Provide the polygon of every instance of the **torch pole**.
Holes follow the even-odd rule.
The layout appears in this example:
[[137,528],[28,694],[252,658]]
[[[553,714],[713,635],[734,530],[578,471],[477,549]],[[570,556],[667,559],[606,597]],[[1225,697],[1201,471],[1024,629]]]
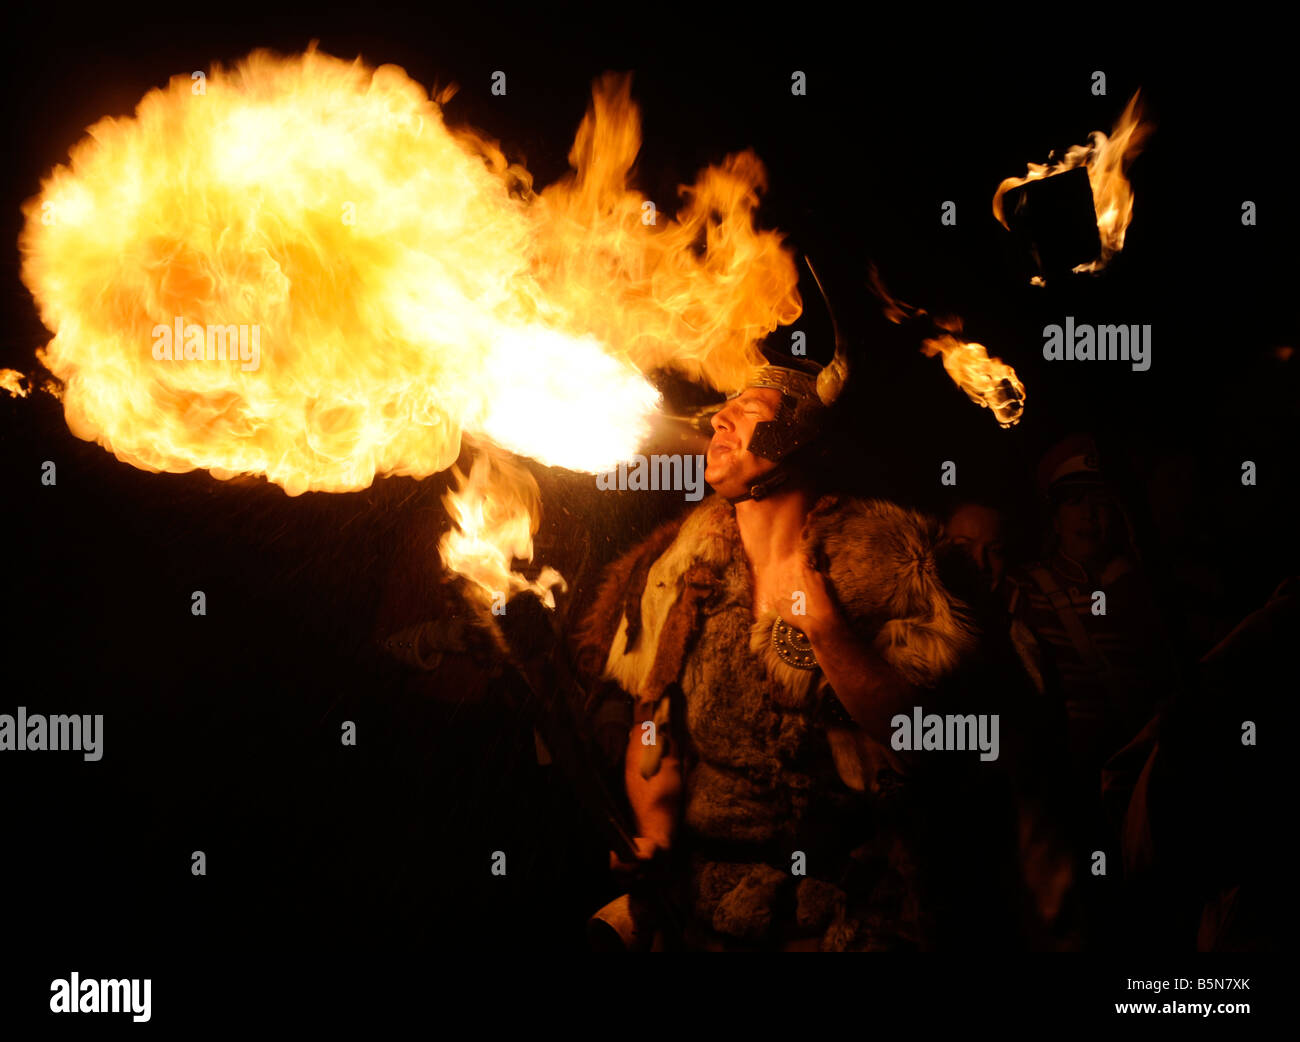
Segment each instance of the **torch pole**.
[[[582,688],[571,669],[560,636],[559,625],[539,603],[524,601],[514,615],[534,618],[536,625],[512,624],[528,628],[532,653],[527,659],[519,653],[497,618],[490,615],[469,589],[461,591],[476,618],[489,635],[508,671],[517,681],[518,688],[527,693],[527,709],[536,730],[573,795],[611,850],[626,864],[637,864],[636,831],[600,768],[602,754],[578,708],[585,704]],[[651,908],[658,922],[675,937],[680,933],[680,918],[656,879],[662,864],[645,865],[632,885],[632,895]],[[534,637],[536,630],[545,630],[540,640]]]

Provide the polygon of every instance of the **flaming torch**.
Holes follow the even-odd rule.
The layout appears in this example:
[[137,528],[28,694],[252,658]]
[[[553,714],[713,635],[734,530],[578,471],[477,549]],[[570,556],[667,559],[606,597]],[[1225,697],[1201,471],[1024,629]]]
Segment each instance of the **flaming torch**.
[[967,341],[961,336],[963,322],[955,316],[930,317],[927,311],[896,299],[886,289],[873,263],[869,268],[868,288],[882,301],[885,317],[893,323],[920,322],[928,317],[932,332],[923,342],[921,349],[926,358],[941,355],[946,372],[974,403],[991,410],[1000,427],[1006,429],[1018,423],[1022,416],[1026,392],[1014,369],[995,357],[990,358],[985,345]]
[[[1044,249],[1078,253],[1084,249],[1101,250],[1094,259],[1072,266],[1073,273],[1101,272],[1123,248],[1126,232],[1132,219],[1134,198],[1126,173],[1154,128],[1143,116],[1139,91],[1132,96],[1109,136],[1098,130],[1089,135],[1089,144],[1072,146],[1057,162],[1029,163],[1026,176],[1003,179],[995,193],[992,205],[994,217],[1010,231],[1013,221],[1030,236],[1041,273],[1030,280],[1038,286],[1046,285],[1043,269],[1055,266],[1045,262]],[[1092,206],[1087,212],[1085,231],[1080,224],[1071,229],[1070,216],[1083,211],[1077,200],[1090,197]],[[1028,189],[1037,184],[1041,186],[1032,200]],[[1086,185],[1081,176],[1071,171],[1086,172]]]

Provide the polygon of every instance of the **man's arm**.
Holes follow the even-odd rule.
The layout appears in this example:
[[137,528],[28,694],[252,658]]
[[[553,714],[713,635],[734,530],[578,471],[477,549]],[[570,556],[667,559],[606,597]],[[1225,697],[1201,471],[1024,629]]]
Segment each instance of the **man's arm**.
[[824,577],[802,555],[796,554],[786,562],[777,588],[803,594],[804,615],[793,613],[794,596],[779,597],[775,606],[785,621],[798,628],[808,637],[819,666],[846,711],[871,739],[888,747],[893,731],[891,720],[899,713],[909,715],[921,696],[921,689],[909,682],[877,651],[858,637],[835,600]]
[[875,741],[888,747],[893,730],[891,721],[896,714],[910,715],[919,698],[919,689],[903,679],[875,649],[861,642],[852,631],[840,611],[834,607],[814,621],[809,621],[809,616],[797,617],[801,622],[826,679],[849,715]]
[[[670,745],[669,750],[662,758],[657,772],[648,779],[642,776],[641,763],[646,747],[642,738],[648,732],[641,725],[653,719],[653,707],[638,701],[635,719],[629,738],[625,761],[625,782],[629,799],[638,827],[636,841],[639,856],[648,859],[656,848],[670,849],[676,832],[682,789],[681,763]],[[667,738],[655,733],[655,740]]]

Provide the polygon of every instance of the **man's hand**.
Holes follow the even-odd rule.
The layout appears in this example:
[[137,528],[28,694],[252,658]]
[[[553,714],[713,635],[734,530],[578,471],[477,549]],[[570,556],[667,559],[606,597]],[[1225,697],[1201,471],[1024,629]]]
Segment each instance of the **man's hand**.
[[[635,712],[636,721],[629,734],[625,757],[624,779],[627,793],[640,835],[634,838],[637,849],[637,863],[629,865],[611,854],[611,868],[632,870],[654,859],[657,851],[670,849],[673,842],[683,789],[682,765],[679,758],[668,751],[660,761],[658,770],[649,778],[643,777],[640,766],[642,754],[646,748],[643,744],[643,724],[653,719],[653,708],[647,703],[638,701]],[[660,736],[655,728],[656,741]]]
[[800,630],[812,640],[814,632],[832,627],[837,620],[839,613],[827,582],[805,551],[799,550],[776,566],[772,578],[772,588],[776,593],[776,602],[773,606],[784,621]]
[[620,858],[616,852],[610,850],[610,866],[612,870],[619,872],[634,872],[653,860],[659,850],[666,849],[654,839],[642,836],[638,836],[633,839],[636,846],[636,862],[630,863]]
[[899,676],[874,648],[860,639],[837,604],[828,583],[805,551],[801,550],[777,565],[770,588],[778,592],[775,608],[786,622],[802,631],[808,638],[824,675],[848,713],[877,742],[888,743],[892,732],[890,721],[896,712],[910,711],[918,693]]

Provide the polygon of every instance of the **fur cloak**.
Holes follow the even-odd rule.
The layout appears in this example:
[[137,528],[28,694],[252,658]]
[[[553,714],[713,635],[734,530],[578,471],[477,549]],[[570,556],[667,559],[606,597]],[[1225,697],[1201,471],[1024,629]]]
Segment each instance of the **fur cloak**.
[[[731,503],[716,493],[678,521],[663,526],[612,564],[575,634],[578,667],[655,711],[661,733],[680,744],[684,779],[682,833],[692,856],[688,898],[697,919],[715,934],[755,944],[772,936],[777,908],[790,909],[791,852],[802,851],[816,868],[796,886],[797,923],[828,948],[875,946],[872,922],[909,923],[924,933],[909,854],[890,831],[873,826],[872,849],[862,852],[856,869],[846,868],[844,838],[862,833],[864,803],[887,801],[905,772],[892,751],[853,729],[828,725],[821,711],[827,686],[821,672],[787,666],[770,644],[775,611],[753,618],[752,574]],[[937,521],[890,503],[827,495],[818,500],[803,528],[800,543],[820,571],[857,636],[914,685],[931,688],[954,672],[977,643],[965,606],[938,579],[935,553],[941,534]],[[855,873],[872,877],[861,892],[894,902],[886,912],[857,905],[846,879]],[[666,741],[644,750],[642,775],[653,775]]]
[[[680,681],[686,657],[697,639],[703,617],[726,596],[752,607],[749,569],[732,505],[716,493],[682,518],[665,524],[611,565],[576,634],[578,667],[588,676],[614,682],[631,697],[650,706],[659,703],[669,685]],[[817,565],[855,632],[912,684],[928,689],[952,673],[975,646],[977,637],[965,605],[946,590],[938,578],[935,552],[942,533],[936,520],[885,501],[825,495],[808,514],[800,544]],[[826,688],[820,671],[804,671],[784,663],[768,640],[777,613],[770,610],[748,626],[747,643],[779,688],[778,699],[793,704],[807,703],[811,687]]]

